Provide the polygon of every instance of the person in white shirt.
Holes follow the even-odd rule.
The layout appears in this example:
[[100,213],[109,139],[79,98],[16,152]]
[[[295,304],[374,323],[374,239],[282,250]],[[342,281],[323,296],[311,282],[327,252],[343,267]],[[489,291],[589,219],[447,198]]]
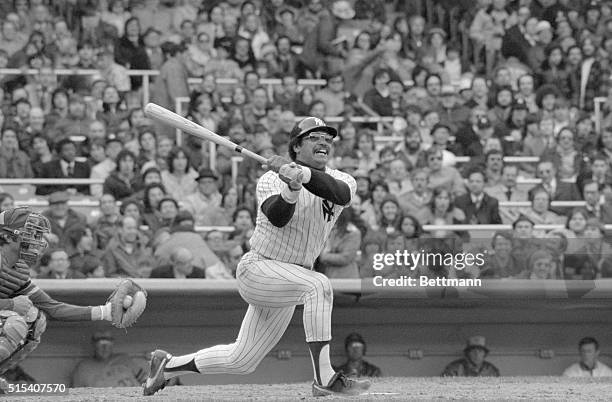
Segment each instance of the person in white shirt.
[[598,360],[600,352],[598,341],[594,338],[590,337],[585,337],[580,340],[578,346],[580,357],[580,361],[569,366],[563,373],[563,377],[612,377],[612,369],[608,366]]

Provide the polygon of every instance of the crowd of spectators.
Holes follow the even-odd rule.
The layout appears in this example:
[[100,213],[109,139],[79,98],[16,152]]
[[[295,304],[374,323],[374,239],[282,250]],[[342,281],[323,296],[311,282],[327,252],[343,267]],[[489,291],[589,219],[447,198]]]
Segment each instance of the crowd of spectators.
[[[357,196],[341,216],[315,268],[334,278],[372,277],[372,254],[406,249],[458,252],[480,247],[488,249],[486,265],[457,273],[448,266],[426,267],[431,275],[494,278],[592,279],[612,276],[612,251],[604,224],[612,224],[612,5],[611,1],[523,0],[437,1],[325,0],[121,0],[93,1],[15,0],[1,4],[0,67],[21,70],[0,74],[0,178],[94,179],[91,185],[56,183],[36,186],[35,195],[50,202],[45,214],[52,223],[51,249],[33,275],[54,278],[129,276],[133,277],[232,278],[239,257],[248,250],[256,214],[255,185],[263,169],[246,159],[232,172],[232,152],[184,135],[180,147],[173,129],[150,121],[143,112],[143,97],[174,110],[178,96],[189,100],[182,112],[190,119],[265,157],[288,154],[289,133],[298,116],[340,117],[339,136],[329,165],[353,174],[357,181]],[[508,224],[514,229],[496,232],[485,244],[470,231],[424,230],[425,225]],[[7,185],[0,197],[0,210],[10,207],[20,196],[20,188]],[[85,197],[99,201],[99,207],[85,214],[67,203]],[[354,116],[390,116],[382,124],[355,123]],[[508,156],[534,156],[539,162],[505,163]],[[149,86],[135,70],[155,70]],[[582,207],[559,207],[556,201],[585,201]],[[325,85],[305,85],[299,79],[325,79]],[[233,227],[229,230],[197,231],[200,226]],[[277,78],[279,85],[262,86],[262,79]],[[521,185],[522,179],[539,179],[536,186]],[[529,207],[502,205],[508,202],[529,202]],[[234,79],[235,84],[219,84],[218,79]],[[542,229],[540,225],[559,225],[557,230]],[[596,115],[598,96],[605,99]],[[68,69],[68,74],[56,74],[53,69]],[[192,86],[188,78],[201,78]],[[379,141],[382,136],[400,140]]]

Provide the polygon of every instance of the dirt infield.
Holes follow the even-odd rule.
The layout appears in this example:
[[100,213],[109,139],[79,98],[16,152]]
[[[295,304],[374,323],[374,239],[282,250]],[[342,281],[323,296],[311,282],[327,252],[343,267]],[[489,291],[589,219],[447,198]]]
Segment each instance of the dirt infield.
[[[498,379],[492,378],[383,378],[375,380],[369,393],[352,399],[363,401],[376,400],[392,400],[396,401],[441,399],[482,400],[534,400],[609,401],[612,393],[612,380],[579,379],[573,380],[556,377],[507,377]],[[37,397],[25,396],[10,399],[20,401],[69,401],[73,402],[90,401],[240,401],[297,401],[343,399],[348,398],[312,398],[310,384],[304,383],[292,384],[200,386],[168,387],[153,397],[142,397],[140,388],[89,388],[71,389],[68,395],[53,397]]]

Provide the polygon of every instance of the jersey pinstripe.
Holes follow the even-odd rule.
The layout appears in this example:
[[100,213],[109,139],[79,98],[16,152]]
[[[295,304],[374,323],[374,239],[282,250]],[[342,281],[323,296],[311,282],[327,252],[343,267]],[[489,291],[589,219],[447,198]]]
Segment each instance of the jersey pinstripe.
[[[256,192],[258,204],[256,227],[250,241],[252,250],[265,258],[294,264],[309,268],[313,266],[315,259],[319,256],[332,229],[340,213],[346,206],[336,205],[313,194],[304,188],[300,192],[294,213],[288,224],[281,228],[272,225],[261,209],[263,202],[272,195],[279,194],[287,186],[276,173],[269,171],[258,180]],[[334,169],[326,168],[325,172],[335,178],[344,182],[349,186],[352,200],[356,191],[356,180],[348,174]]]

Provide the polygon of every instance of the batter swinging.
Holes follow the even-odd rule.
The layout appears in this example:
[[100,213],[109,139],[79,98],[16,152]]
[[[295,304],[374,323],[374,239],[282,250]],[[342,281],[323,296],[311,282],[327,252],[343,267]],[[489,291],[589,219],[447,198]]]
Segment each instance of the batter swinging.
[[258,211],[255,231],[251,239],[251,251],[244,255],[238,266],[236,275],[240,295],[249,305],[236,341],[228,345],[218,345],[183,356],[173,356],[164,350],[156,350],[151,358],[149,375],[144,385],[144,395],[152,395],[165,386],[166,381],[173,377],[189,373],[216,374],[220,373],[241,374],[251,373],[280,339],[291,321],[296,305],[304,305],[303,324],[314,370],[313,396],[323,396],[337,394],[359,394],[368,389],[371,384],[366,380],[350,379],[334,371],[330,362],[331,317],[333,302],[333,292],[329,278],[312,270],[313,263],[320,253],[341,211],[349,205],[356,190],[356,181],[349,175],[326,166],[337,131],[316,117],[307,117],[296,125],[290,135],[289,154],[294,163],[276,155],[267,161],[268,171],[257,182]]

